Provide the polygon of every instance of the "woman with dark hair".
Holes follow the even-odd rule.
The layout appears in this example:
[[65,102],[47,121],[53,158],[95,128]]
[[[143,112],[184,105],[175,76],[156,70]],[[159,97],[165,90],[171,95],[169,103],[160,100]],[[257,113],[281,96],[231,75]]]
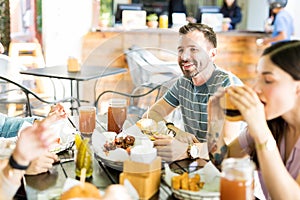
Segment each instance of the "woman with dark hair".
[[241,8],[238,5],[236,0],[225,0],[223,1],[223,5],[220,10],[220,11],[223,15],[224,19],[225,22],[226,20],[229,24],[229,25],[228,29],[231,30],[235,29],[237,24],[240,22],[241,22],[242,18]]
[[192,17],[188,16],[186,5],[185,6],[184,0],[171,0],[169,1],[168,12],[168,19],[169,27],[172,27],[173,23],[172,16],[173,13],[182,13],[186,14],[187,18],[186,19],[187,21],[192,23],[196,22],[196,19]]
[[[225,90],[230,96],[230,100],[238,109],[247,123],[246,129],[229,145],[225,145],[224,141],[219,134],[221,129],[217,130],[211,126],[209,130],[208,145],[211,160],[215,163],[219,165],[225,156],[234,157],[243,157],[247,155],[251,156],[258,166],[259,176],[263,191],[266,199],[300,199],[300,41],[286,41],[274,44],[265,50],[259,61],[257,69],[258,77],[256,82],[251,89],[249,86],[237,87],[230,87]],[[219,99],[223,94],[220,92],[212,97],[208,105],[210,125],[216,122],[222,123],[221,111],[219,107]]]

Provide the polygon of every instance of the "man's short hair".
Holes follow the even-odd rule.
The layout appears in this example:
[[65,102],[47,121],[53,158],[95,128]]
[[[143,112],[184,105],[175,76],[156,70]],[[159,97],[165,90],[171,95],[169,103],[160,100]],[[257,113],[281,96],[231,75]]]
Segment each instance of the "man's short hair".
[[179,30],[179,34],[184,35],[188,33],[196,30],[203,33],[205,38],[212,44],[215,49],[217,46],[217,38],[215,33],[212,28],[205,24],[197,23],[189,23],[186,25],[182,26]]

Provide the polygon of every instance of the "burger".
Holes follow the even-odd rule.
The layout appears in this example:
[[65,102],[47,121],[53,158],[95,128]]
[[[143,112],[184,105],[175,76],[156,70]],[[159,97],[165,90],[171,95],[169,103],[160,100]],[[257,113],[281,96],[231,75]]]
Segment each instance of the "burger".
[[239,121],[243,120],[243,118],[239,110],[234,106],[230,100],[229,94],[227,93],[226,92],[224,96],[220,98],[220,105],[224,112],[225,116],[226,119],[230,121]]
[[86,182],[72,187],[61,195],[61,200],[67,200],[85,198],[97,200],[101,200],[102,198],[100,194],[98,189],[93,184]]
[[142,133],[143,133],[149,136],[152,141],[154,138],[152,136],[157,133],[157,122],[155,120],[148,118],[143,118],[136,122],[137,127],[138,126]]

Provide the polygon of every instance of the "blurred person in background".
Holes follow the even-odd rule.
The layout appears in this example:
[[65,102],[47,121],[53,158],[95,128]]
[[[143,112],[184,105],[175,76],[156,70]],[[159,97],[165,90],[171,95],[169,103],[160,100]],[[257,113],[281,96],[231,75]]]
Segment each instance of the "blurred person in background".
[[241,22],[242,18],[241,8],[238,6],[237,1],[238,0],[224,0],[221,8],[220,11],[223,15],[223,21],[227,24],[227,28],[223,28],[223,30],[233,30],[235,29],[237,24]]
[[272,24],[272,29],[270,30],[265,30],[273,32],[271,37],[263,38],[262,43],[264,45],[268,45],[273,44],[279,41],[290,40],[291,40],[291,37],[294,33],[294,24],[292,16],[284,9],[287,4],[288,0],[269,0],[270,9],[272,13],[271,14],[269,20],[269,24]]

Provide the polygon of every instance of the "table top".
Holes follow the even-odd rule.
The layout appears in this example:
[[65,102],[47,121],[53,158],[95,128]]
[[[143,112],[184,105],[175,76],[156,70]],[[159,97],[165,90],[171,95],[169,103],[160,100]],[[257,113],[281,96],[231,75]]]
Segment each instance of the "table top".
[[128,70],[124,68],[109,67],[99,66],[81,66],[81,71],[77,72],[68,72],[67,67],[66,65],[61,65],[59,66],[54,66],[42,68],[36,68],[25,70],[21,70],[20,73],[23,74],[38,76],[53,78],[65,79],[72,80],[81,81],[85,81],[94,79],[102,77],[124,73]]
[[[68,177],[69,178],[75,179],[75,161],[69,158],[74,158],[74,154],[72,150],[71,150],[60,153],[59,156],[62,163],[55,164],[52,169],[45,173],[37,175],[31,176],[25,176],[26,184],[25,188],[27,199],[33,200],[52,199],[58,199],[63,190],[64,185]],[[109,185],[119,183],[119,176],[121,172],[112,168],[105,166],[103,162],[95,158],[93,161],[93,174],[91,179],[87,180],[96,186],[100,191],[104,191]],[[201,159],[196,160],[187,159],[183,160],[177,161],[169,164],[170,169],[177,173],[181,173],[185,171],[194,171],[198,169],[203,167],[206,163],[206,161]],[[163,178],[161,177],[161,182],[159,190],[150,200],[163,199],[171,200],[174,199],[178,199],[173,196],[171,188],[167,185]],[[101,125],[101,123],[97,123],[96,129],[100,130],[105,130],[105,126]],[[97,121],[105,122],[106,117],[101,115],[102,116],[98,116]],[[78,119],[75,115],[73,118],[69,118],[75,123],[72,123],[78,125]],[[162,177],[164,173],[164,165],[162,165]]]
[[[49,172],[33,176],[25,176],[26,184],[26,191],[27,199],[33,200],[52,199],[58,199],[63,190],[63,187],[67,178],[75,178],[75,165],[74,161],[72,161],[63,163],[54,165],[54,166]],[[94,158],[94,169],[92,178],[86,181],[93,183],[100,191],[104,191],[109,185],[119,183],[119,176],[121,172],[103,165],[103,163],[99,162]],[[171,169],[179,173],[185,171],[190,168],[194,168],[192,169],[195,170],[194,166],[197,165],[199,168],[204,166],[205,161],[201,160],[194,161],[194,160],[187,159],[183,160],[174,162],[169,165]],[[162,199],[169,199],[167,200],[177,199],[172,194],[171,188],[161,178],[161,182],[159,190],[155,195],[151,197],[151,200]],[[60,155],[63,161],[63,155]],[[162,169],[162,174],[164,173],[164,169]]]

